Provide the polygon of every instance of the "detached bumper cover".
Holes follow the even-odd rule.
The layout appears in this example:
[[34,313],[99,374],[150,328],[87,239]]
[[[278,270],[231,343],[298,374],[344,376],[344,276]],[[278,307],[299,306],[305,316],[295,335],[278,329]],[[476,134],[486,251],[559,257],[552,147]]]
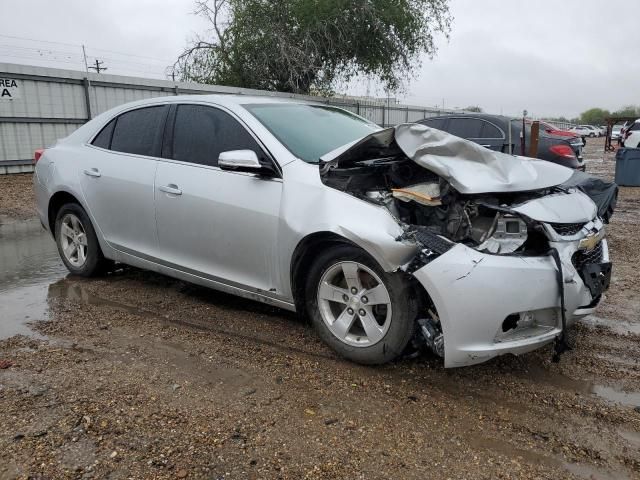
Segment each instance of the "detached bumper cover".
[[[553,340],[561,331],[560,297],[555,262],[551,256],[533,257],[488,255],[459,244],[413,273],[429,294],[437,309],[444,337],[445,367],[465,366],[483,362],[498,355],[509,353],[517,354],[529,352]],[[569,324],[577,318],[590,313],[597,302],[570,261],[563,260],[566,317]],[[571,257],[571,250],[560,253],[565,260]],[[603,247],[608,262],[607,241],[603,241]],[[567,245],[566,249],[575,250],[573,246]]]

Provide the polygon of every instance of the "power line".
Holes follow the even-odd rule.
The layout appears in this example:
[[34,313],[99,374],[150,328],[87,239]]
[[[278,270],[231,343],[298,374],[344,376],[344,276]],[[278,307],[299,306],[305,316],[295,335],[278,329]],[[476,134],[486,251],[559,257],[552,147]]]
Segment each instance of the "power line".
[[15,36],[4,35],[0,34],[0,37],[7,38],[22,40],[32,41],[51,44],[54,44],[70,46],[78,47],[81,45],[75,44],[67,43],[51,41],[47,40],[41,40]]
[[[44,40],[0,34],[0,58],[19,59],[29,63],[36,62],[56,63],[60,64],[73,65],[87,71],[91,69],[99,73],[105,70],[104,63],[108,62],[110,73],[137,76],[146,76],[166,79],[166,68],[175,62],[143,55],[131,54],[111,50],[95,48],[69,43]],[[28,42],[38,42],[44,45],[19,45],[12,41],[2,43],[3,39],[21,40]],[[94,53],[108,52],[112,55],[106,56],[100,55],[98,59]],[[63,47],[72,47],[78,50],[72,51]],[[96,59],[100,63],[93,65]]]
[[[172,63],[167,60],[149,56],[128,53],[105,49],[90,46],[85,44],[86,50],[95,51],[100,51],[120,55],[131,57],[140,58],[166,63]],[[82,48],[82,44],[77,44],[34,39],[25,37],[12,36],[0,34],[0,37],[21,40],[23,40],[48,44],[52,44],[70,46],[80,49]],[[34,47],[15,47],[18,48],[36,48]]]

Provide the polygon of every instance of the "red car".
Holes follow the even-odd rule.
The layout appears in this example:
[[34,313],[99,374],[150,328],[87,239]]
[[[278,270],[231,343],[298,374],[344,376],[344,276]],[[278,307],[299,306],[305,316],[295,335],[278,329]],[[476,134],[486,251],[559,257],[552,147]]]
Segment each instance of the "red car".
[[[547,134],[565,138],[571,145],[578,159],[582,159],[582,149],[586,143],[586,139],[577,135],[573,132],[559,129],[555,126],[549,123],[543,121],[539,121],[540,127],[540,131],[546,132]],[[532,123],[531,121],[527,121],[528,125]]]
[[576,134],[573,132],[558,129],[558,128],[546,122],[540,121],[540,128],[547,132],[546,133],[557,136],[566,137],[576,137]]

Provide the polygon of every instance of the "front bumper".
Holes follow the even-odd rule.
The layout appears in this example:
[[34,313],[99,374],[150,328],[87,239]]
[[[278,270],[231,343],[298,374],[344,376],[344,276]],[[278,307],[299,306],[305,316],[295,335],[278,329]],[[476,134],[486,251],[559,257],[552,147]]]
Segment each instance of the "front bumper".
[[[555,262],[551,256],[532,257],[485,254],[459,244],[413,273],[429,294],[436,308],[444,337],[444,367],[458,367],[480,363],[498,355],[526,353],[554,340],[562,331],[559,289]],[[577,319],[592,312],[600,298],[594,297],[571,262],[572,255],[578,250],[574,241],[557,245],[563,265],[566,318],[569,325]],[[602,262],[608,262],[607,240],[602,240]]]

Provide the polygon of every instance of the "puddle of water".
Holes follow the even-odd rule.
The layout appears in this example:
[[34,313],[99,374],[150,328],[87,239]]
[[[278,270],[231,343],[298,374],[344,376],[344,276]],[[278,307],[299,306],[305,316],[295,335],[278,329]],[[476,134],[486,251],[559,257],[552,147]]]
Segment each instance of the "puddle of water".
[[29,322],[48,319],[48,285],[65,277],[68,273],[59,257],[54,240],[41,226],[37,219],[24,222],[14,222],[0,225],[0,308],[0,340],[19,334],[39,336],[28,327]]
[[587,464],[563,462],[563,467],[572,474],[583,479],[596,480],[622,480],[631,478],[627,474],[620,471],[610,471],[597,468]]
[[624,321],[618,321],[604,318],[593,315],[590,315],[583,318],[580,322],[593,327],[602,326],[608,328],[614,332],[622,335],[631,334],[640,335],[640,323]]
[[599,385],[592,385],[592,393],[604,399],[614,403],[630,406],[640,406],[640,392],[626,392],[610,387]]
[[636,447],[640,449],[640,432],[619,429],[618,432],[620,436]]
[[628,406],[640,406],[640,392],[626,392],[620,389],[615,388],[592,383],[588,381],[571,378],[562,374],[546,370],[541,367],[531,367],[529,370],[529,377],[537,382],[543,383],[566,390],[573,391],[586,395],[594,395],[602,399],[616,404]]

